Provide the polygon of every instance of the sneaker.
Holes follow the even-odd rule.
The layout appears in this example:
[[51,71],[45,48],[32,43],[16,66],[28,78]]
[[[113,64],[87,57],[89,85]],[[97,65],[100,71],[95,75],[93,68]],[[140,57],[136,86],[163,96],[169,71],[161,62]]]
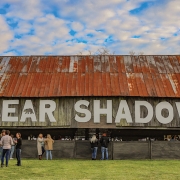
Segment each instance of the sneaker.
[[11,161],[13,158],[10,158]]

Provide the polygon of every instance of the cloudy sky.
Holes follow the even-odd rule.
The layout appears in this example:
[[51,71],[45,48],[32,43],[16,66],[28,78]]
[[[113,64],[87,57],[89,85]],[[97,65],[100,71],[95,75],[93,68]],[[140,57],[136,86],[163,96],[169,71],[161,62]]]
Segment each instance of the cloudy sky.
[[0,40],[1,44],[0,49],[0,55],[60,55],[89,54],[88,50],[93,54],[97,53],[98,49],[105,47],[115,54],[129,54],[129,51],[133,51],[137,54],[140,52],[144,52],[144,54],[180,54],[180,0],[94,0],[0,0]]

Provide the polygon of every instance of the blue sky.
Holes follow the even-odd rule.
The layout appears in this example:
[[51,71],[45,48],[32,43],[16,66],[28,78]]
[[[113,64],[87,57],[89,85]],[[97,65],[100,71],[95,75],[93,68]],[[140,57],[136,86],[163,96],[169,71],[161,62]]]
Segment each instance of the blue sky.
[[145,54],[180,54],[180,0],[174,0],[110,0],[53,0],[49,1],[45,0],[0,0],[0,39],[1,43],[0,50],[0,55],[63,55],[90,54],[97,54],[98,50],[104,47],[117,54],[129,54],[130,51],[134,51],[138,55],[141,51]]

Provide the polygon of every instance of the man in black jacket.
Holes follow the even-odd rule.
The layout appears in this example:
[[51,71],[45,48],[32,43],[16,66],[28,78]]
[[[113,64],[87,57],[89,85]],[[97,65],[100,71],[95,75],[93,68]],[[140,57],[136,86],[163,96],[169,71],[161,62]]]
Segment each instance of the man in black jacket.
[[16,145],[16,152],[17,164],[15,165],[20,166],[21,166],[21,150],[22,142],[21,133],[16,133],[16,137],[18,139],[15,141]]
[[106,133],[103,133],[103,134],[100,140],[101,146],[101,151],[102,155],[101,160],[104,160],[104,152],[106,155],[106,160],[108,160],[108,149],[109,139],[106,135]]

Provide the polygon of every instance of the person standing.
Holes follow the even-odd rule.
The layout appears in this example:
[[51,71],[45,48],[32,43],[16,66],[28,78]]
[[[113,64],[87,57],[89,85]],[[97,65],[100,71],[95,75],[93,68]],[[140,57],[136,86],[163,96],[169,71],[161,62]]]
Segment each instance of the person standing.
[[15,165],[20,166],[21,166],[21,150],[22,142],[21,133],[16,133],[16,136],[17,140],[15,141],[16,145],[16,154],[17,164]]
[[42,159],[42,155],[43,155],[45,151],[44,148],[44,141],[43,134],[39,134],[38,138],[37,139],[37,147],[39,159],[40,161]]
[[8,163],[10,154],[11,146],[13,144],[13,140],[12,139],[10,135],[9,137],[10,131],[8,130],[5,131],[5,137],[4,135],[1,139],[1,143],[3,147],[3,151],[1,159],[1,167],[5,166],[4,165],[4,158],[6,155],[6,167],[8,167]]
[[51,151],[53,150],[53,146],[54,140],[52,139],[50,134],[47,134],[47,138],[44,140],[45,144],[46,156],[47,161],[49,156],[50,158],[51,161],[52,159],[52,152]]
[[109,139],[106,134],[107,133],[103,133],[103,134],[100,140],[101,146],[101,151],[102,155],[101,160],[104,160],[104,154],[106,154],[106,160],[108,160],[108,149]]
[[2,142],[1,144],[2,132],[0,135],[0,160],[2,156]]
[[96,160],[97,153],[98,147],[98,138],[97,140],[96,135],[93,135],[91,139],[90,140],[91,147],[92,153],[92,160]]
[[1,139],[4,135],[5,137],[5,130],[2,130],[1,134],[0,135],[0,161],[2,156],[3,151],[2,142],[1,144]]
[[15,146],[15,139],[13,134],[11,134],[12,139],[13,141],[13,145],[11,147],[10,155],[10,159],[13,159],[13,157]]

